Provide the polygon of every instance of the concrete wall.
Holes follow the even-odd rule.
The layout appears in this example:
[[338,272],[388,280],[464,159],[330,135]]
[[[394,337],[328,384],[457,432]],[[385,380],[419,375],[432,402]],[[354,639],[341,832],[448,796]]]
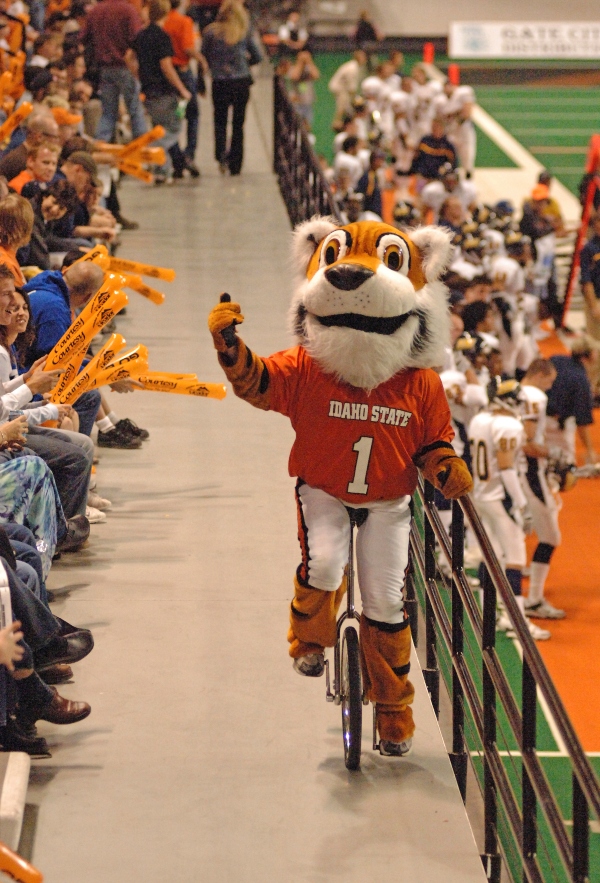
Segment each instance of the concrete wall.
[[387,36],[447,36],[450,21],[596,21],[600,20],[600,13],[597,6],[588,0],[572,0],[566,5],[563,0],[516,0],[465,0],[450,3],[445,0],[419,0],[409,3],[404,0],[370,0],[370,4],[364,3],[363,8],[370,6],[377,24]]

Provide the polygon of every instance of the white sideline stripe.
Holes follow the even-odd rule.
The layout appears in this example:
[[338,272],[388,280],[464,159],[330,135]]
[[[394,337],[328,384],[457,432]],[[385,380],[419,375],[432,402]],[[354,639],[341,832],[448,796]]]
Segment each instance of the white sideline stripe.
[[[543,758],[566,758],[568,755],[559,751],[550,751],[536,750],[536,756]],[[521,757],[521,752],[516,749],[514,750],[498,750],[498,755],[502,757]],[[483,752],[481,751],[472,750],[470,753],[471,756],[476,757],[482,756]]]
[[537,136],[548,135],[586,137],[589,141],[589,129],[581,129],[575,128],[571,129],[557,128],[545,128],[541,130],[538,128],[515,128],[513,132],[523,135],[533,135]]
[[[590,820],[589,823],[590,832],[596,834],[600,834],[600,822],[596,820]],[[566,826],[572,826],[574,821],[570,820],[563,820],[563,824]]]

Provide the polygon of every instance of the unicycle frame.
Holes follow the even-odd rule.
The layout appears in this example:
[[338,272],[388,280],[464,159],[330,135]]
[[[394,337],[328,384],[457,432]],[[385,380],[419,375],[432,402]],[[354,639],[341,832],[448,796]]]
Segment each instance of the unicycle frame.
[[357,522],[353,510],[348,510],[350,518],[350,535],[347,574],[347,601],[346,610],[341,613],[337,620],[337,639],[333,651],[334,666],[333,689],[331,688],[330,659],[325,659],[326,689],[326,700],[340,706],[342,700],[341,691],[341,661],[342,631],[345,623],[352,619],[359,621],[361,616],[356,612],[355,601],[354,541],[354,528]]

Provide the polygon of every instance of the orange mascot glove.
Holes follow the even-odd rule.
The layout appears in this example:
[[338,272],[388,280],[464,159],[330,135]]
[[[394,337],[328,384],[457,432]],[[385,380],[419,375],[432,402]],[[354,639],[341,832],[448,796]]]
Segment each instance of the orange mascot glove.
[[414,460],[415,464],[421,469],[426,480],[430,481],[448,499],[454,499],[469,493],[473,487],[472,477],[464,460],[456,455],[451,445],[446,442],[439,442],[416,454]]
[[244,322],[244,317],[241,313],[240,305],[232,302],[228,294],[222,294],[220,300],[222,301],[210,312],[208,320],[208,326],[213,338],[215,349],[219,352],[223,353],[229,348],[236,345],[237,341],[237,336],[235,332],[235,326]]

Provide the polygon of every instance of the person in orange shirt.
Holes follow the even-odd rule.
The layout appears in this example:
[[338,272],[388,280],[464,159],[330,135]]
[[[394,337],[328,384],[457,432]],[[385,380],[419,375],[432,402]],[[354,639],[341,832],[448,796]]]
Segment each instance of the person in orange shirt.
[[34,221],[34,215],[32,207],[28,200],[15,193],[10,193],[0,200],[0,263],[6,264],[13,274],[17,286],[25,285],[26,281],[17,259],[17,250],[28,243],[31,237]]
[[187,142],[184,152],[186,160],[186,166],[192,177],[197,178],[200,173],[195,163],[195,156],[197,147],[199,118],[199,106],[197,98],[197,81],[193,71],[190,66],[191,59],[195,59],[204,72],[208,73],[208,67],[198,48],[199,42],[199,36],[195,30],[193,21],[188,15],[182,14],[189,4],[189,0],[170,0],[171,10],[162,27],[170,37],[174,53],[172,60],[180,79],[192,95],[187,105],[185,115],[187,126]]
[[29,149],[26,162],[26,169],[9,181],[9,187],[20,195],[24,186],[32,181],[41,184],[47,184],[55,177],[60,150],[58,145],[50,142],[42,142]]

